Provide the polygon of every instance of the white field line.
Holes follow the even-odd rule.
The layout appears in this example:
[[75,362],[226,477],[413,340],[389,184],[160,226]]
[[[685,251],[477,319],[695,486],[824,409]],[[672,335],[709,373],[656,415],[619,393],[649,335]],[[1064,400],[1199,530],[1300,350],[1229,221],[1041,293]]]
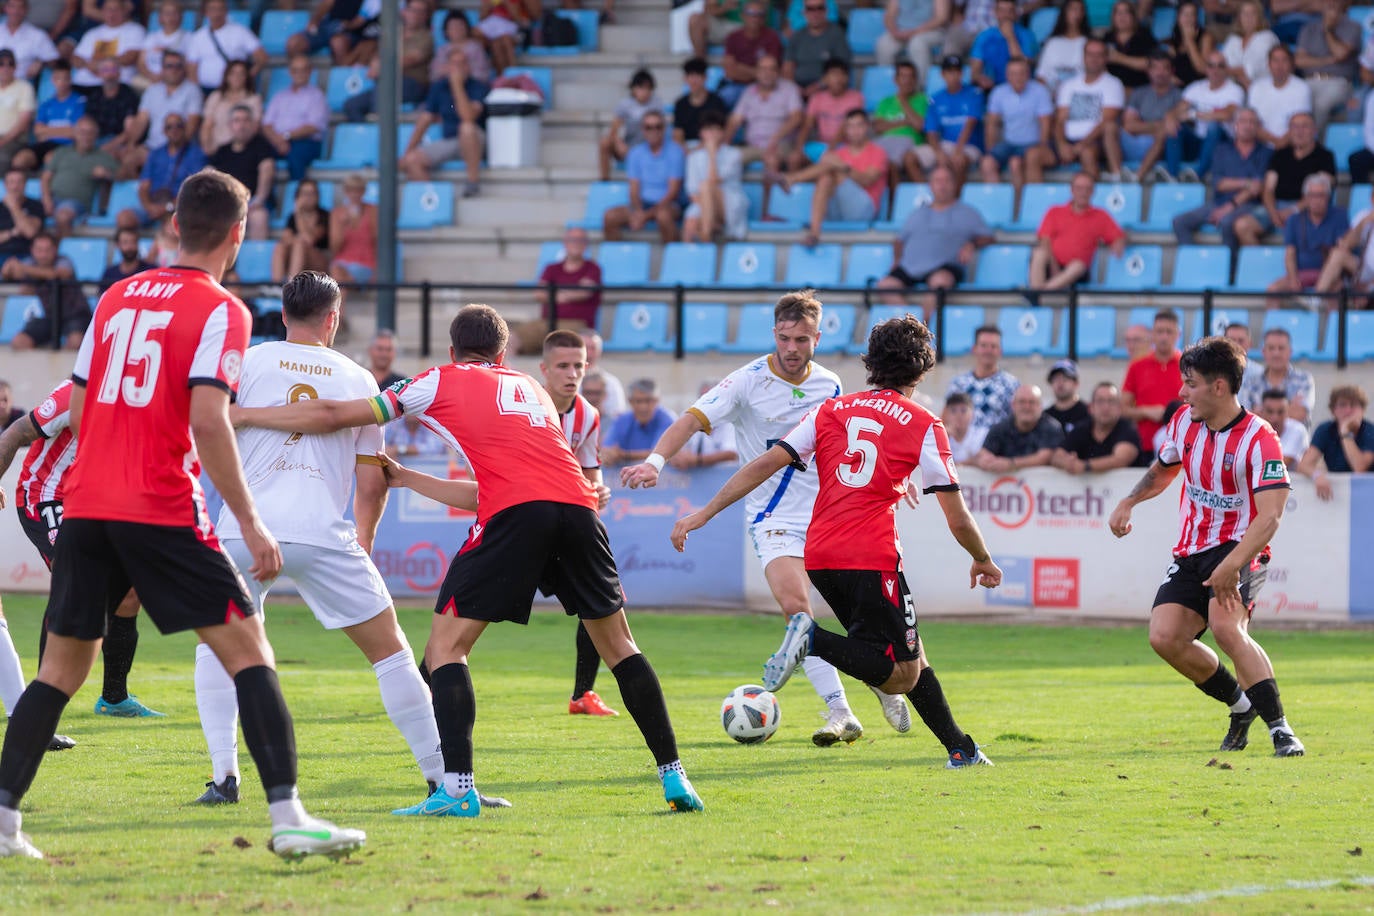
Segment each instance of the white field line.
[[1180,904],[1197,904],[1219,899],[1255,897],[1270,893],[1292,890],[1322,890],[1344,885],[1374,887],[1374,876],[1353,876],[1351,877],[1304,881],[1292,880],[1270,885],[1247,885],[1224,889],[1202,890],[1172,895],[1147,895],[1103,900],[1093,903],[1053,908],[989,914],[984,916],[1067,916],[1121,911],[1143,907]]

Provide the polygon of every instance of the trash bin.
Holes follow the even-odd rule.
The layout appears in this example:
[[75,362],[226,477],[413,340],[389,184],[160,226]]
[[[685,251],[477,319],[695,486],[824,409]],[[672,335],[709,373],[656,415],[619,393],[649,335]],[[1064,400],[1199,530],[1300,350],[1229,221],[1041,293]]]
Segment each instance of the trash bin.
[[534,167],[540,164],[541,123],[542,99],[537,93],[511,88],[495,88],[483,99],[487,117],[487,163],[490,168],[517,168]]

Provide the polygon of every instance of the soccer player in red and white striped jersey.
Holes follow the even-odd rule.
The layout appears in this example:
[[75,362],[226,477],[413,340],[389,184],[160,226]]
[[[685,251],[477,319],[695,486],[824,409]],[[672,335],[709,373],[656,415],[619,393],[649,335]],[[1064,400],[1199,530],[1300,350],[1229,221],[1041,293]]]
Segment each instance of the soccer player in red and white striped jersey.
[[[1286,721],[1269,656],[1248,633],[1248,622],[1270,558],[1269,543],[1278,528],[1291,486],[1277,433],[1263,420],[1240,406],[1237,397],[1245,366],[1245,352],[1229,338],[1209,337],[1185,350],[1180,361],[1182,408],[1169,420],[1163,445],[1144,477],[1111,514],[1110,529],[1117,538],[1130,534],[1132,507],[1164,492],[1181,472],[1184,482],[1180,503],[1180,536],[1173,549],[1173,560],[1155,597],[1149,636],[1152,648],[1203,692],[1231,708],[1230,727],[1219,749],[1242,750],[1248,744],[1248,729],[1256,716],[1262,716],[1269,728],[1277,757],[1301,756],[1305,750]],[[1235,665],[1235,676],[1198,637],[1210,626],[1218,644]]]

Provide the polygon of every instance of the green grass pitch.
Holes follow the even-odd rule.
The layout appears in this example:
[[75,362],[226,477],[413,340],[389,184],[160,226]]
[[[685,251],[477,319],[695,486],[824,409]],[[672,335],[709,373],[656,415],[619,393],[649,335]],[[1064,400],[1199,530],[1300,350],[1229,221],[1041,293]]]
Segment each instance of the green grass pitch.
[[[707,807],[700,815],[669,815],[638,731],[627,717],[595,721],[565,713],[573,660],[573,624],[561,615],[538,613],[530,627],[490,627],[474,654],[478,785],[516,805],[473,821],[399,819],[387,812],[423,797],[423,780],[382,710],[371,669],[344,636],[324,633],[301,607],[273,607],[267,621],[297,729],[303,798],[314,813],[368,831],[368,846],[347,862],[282,863],[266,850],[266,806],[244,747],[245,799],[236,807],[207,810],[188,805],[210,774],[192,696],[192,637],[161,638],[145,623],[131,688],[167,719],[124,721],[93,716],[100,669],[73,702],[61,726],[80,746],[48,757],[24,806],[27,829],[48,860],[0,862],[0,910],[7,912],[480,912],[615,913],[776,910],[839,913],[1330,913],[1374,911],[1374,706],[1370,692],[1374,631],[1260,631],[1276,665],[1287,711],[1309,755],[1276,761],[1260,723],[1243,753],[1217,754],[1226,713],[1154,658],[1141,627],[1095,628],[928,623],[921,630],[958,719],[984,746],[996,767],[946,772],[943,751],[918,720],[906,737],[890,731],[866,688],[847,681],[866,736],[853,746],[818,750],[809,741],[822,705],[800,676],[781,691],[781,731],[765,745],[737,746],[720,729],[718,704],[731,687],[756,681],[783,628],[776,616],[631,614],[635,634],[662,679],[686,766]],[[31,677],[41,600],[9,596],[4,608]],[[413,645],[423,645],[429,613],[401,611]],[[603,669],[597,688],[612,706],[621,706],[614,679]]]

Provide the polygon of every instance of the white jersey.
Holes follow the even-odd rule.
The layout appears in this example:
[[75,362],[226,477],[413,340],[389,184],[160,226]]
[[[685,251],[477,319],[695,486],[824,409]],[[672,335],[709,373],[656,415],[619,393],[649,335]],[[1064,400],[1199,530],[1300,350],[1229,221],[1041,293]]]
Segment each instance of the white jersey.
[[[357,463],[377,463],[376,454],[384,445],[381,428],[371,425],[322,435],[306,435],[243,427],[236,433],[245,476],[266,528],[281,542],[340,549],[356,542],[356,527],[346,517]],[[250,348],[245,354],[237,401],[244,407],[273,407],[308,399],[352,400],[373,397],[380,391],[370,372],[336,351],[320,346],[273,341]],[[216,526],[221,539],[237,539],[243,537],[236,518],[225,507]]]
[[582,396],[578,394],[569,410],[560,414],[562,430],[580,466],[584,469],[595,469],[600,467],[599,452],[600,430],[600,413]]
[[[759,358],[732,373],[700,398],[688,411],[696,416],[709,434],[716,425],[729,423],[736,428],[737,449],[743,464],[760,456],[790,432],[814,408],[841,393],[841,381],[835,373],[812,362],[804,380],[795,385],[776,374],[772,355]],[[819,484],[815,468],[800,473],[788,465],[746,497],[746,509],[751,525],[767,521],[780,527],[798,527],[804,531],[809,523]]]

